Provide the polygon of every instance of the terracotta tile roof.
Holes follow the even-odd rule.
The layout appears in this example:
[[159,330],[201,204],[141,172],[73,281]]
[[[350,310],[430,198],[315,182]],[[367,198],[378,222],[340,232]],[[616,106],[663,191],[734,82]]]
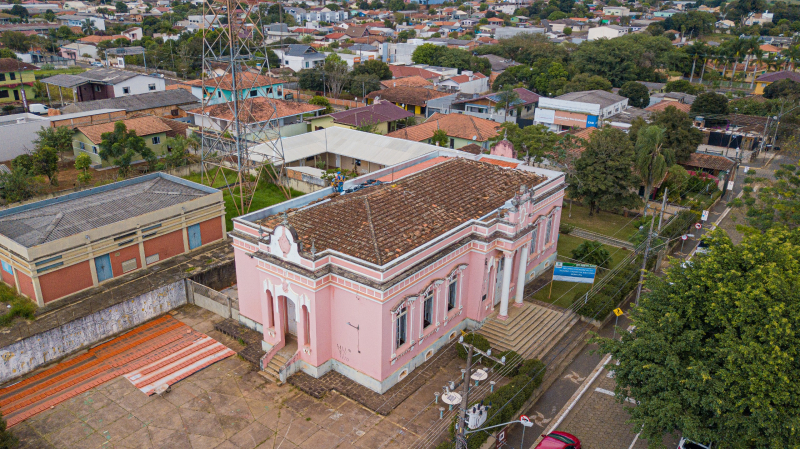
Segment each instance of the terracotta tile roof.
[[729,170],[735,165],[734,161],[724,156],[699,153],[692,153],[687,161],[683,162],[679,164],[687,167],[711,169],[712,170]]
[[105,36],[93,35],[89,35],[79,39],[79,42],[86,43],[97,43],[105,41],[114,40],[121,38],[127,39],[128,38],[122,35]]
[[389,80],[381,81],[381,85],[386,88],[395,87],[405,86],[410,87],[432,87],[434,83],[417,75]]
[[662,101],[644,109],[653,112],[659,112],[665,110],[667,107],[672,106],[683,112],[687,113],[690,111],[691,105],[683,103],[676,101],[672,101],[662,100]]
[[425,169],[451,159],[450,157],[439,156],[403,169],[382,177],[378,179],[383,182],[394,182],[404,177],[421,171]]
[[[276,84],[283,84],[282,80],[263,75],[259,75],[248,72],[239,72],[236,79],[237,89],[241,90],[250,88],[268,86]],[[212,90],[216,89],[217,85],[224,90],[232,90],[232,75],[229,73],[220,78],[211,78],[194,80],[183,83],[186,84],[199,87],[205,85],[205,87]]]
[[[240,102],[239,116],[240,120],[246,123],[253,123],[262,122],[276,118],[273,114],[277,113],[277,118],[288,117],[316,111],[324,110],[324,107],[309,104],[262,97],[248,98]],[[202,108],[194,109],[186,112],[193,114],[201,115],[205,112],[207,116],[230,121],[233,117],[233,110],[229,103],[221,103],[211,106],[207,106],[204,112]]]
[[18,60],[13,58],[0,58],[0,73],[3,73],[15,71],[21,71],[40,70],[37,66],[27,63]]
[[774,53],[776,53],[781,51],[781,49],[770,44],[764,44],[759,47],[763,52]]
[[774,82],[779,81],[783,79],[790,79],[796,82],[800,82],[800,73],[786,70],[776,72],[764,74],[757,78],[756,81],[761,82]]
[[496,159],[492,158],[482,157],[480,161],[507,168],[517,168],[521,162],[515,162]]
[[498,135],[499,123],[489,120],[462,114],[445,114],[435,113],[423,123],[389,133],[387,136],[392,137],[415,141],[422,141],[431,138],[437,129],[443,129],[449,137],[455,137],[467,140],[483,142],[495,137]]
[[183,137],[187,137],[187,130],[189,129],[190,125],[187,123],[174,120],[163,117],[158,117],[159,120],[168,127],[171,129],[165,133],[167,137],[175,137],[178,135],[182,135]]
[[476,72],[471,76],[465,74],[454,76],[448,79],[458,84],[460,84],[475,80],[475,79],[479,79],[488,78],[480,72]]
[[356,126],[361,126],[366,124],[381,123],[399,120],[414,116],[414,114],[399,107],[388,101],[376,101],[374,104],[366,106],[333,113],[328,115],[338,123]]
[[448,95],[447,93],[420,87],[402,87],[398,86],[378,91],[375,91],[367,95],[367,98],[374,99],[377,97],[395,103],[408,104],[418,106],[425,106],[427,101],[433,99]]
[[477,155],[483,153],[484,149],[479,145],[472,143],[458,149],[461,151]]
[[[423,245],[470,220],[478,219],[498,209],[518,192],[522,185],[535,186],[546,179],[531,172],[502,168],[492,164],[460,158],[452,158],[390,184],[374,186],[344,195],[334,194],[311,206],[288,211],[288,222],[307,248],[314,242],[316,251],[335,250],[374,264],[383,265]],[[273,228],[282,222],[281,215],[273,215],[261,221],[264,227]]]
[[419,76],[425,79],[438,79],[439,75],[433,72],[420,68],[416,67],[400,66],[390,65],[389,67],[391,71],[394,78],[400,78],[412,76]]
[[[145,116],[143,117],[129,119],[121,121],[126,125],[128,130],[135,130],[138,136],[146,136],[154,134],[171,132],[173,129],[158,118],[153,116]],[[116,122],[109,122],[103,124],[77,127],[77,130],[85,135],[92,143],[99,144],[102,142],[102,133],[113,132]]]
[[323,36],[327,39],[338,39],[343,37],[347,35],[344,33],[338,32],[336,33],[331,33],[325,36]]

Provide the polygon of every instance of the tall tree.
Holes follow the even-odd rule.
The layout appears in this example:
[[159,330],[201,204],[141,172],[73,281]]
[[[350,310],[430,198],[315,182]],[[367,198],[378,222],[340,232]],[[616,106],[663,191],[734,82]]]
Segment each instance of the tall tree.
[[725,95],[712,92],[706,92],[697,96],[690,108],[690,113],[695,116],[703,116],[707,122],[712,123],[723,121],[729,110],[728,99]]
[[664,130],[656,125],[651,125],[640,129],[638,135],[635,146],[636,157],[635,160],[635,167],[644,184],[644,195],[645,201],[649,201],[654,183],[662,181],[669,167],[673,161],[672,151],[663,147],[664,137]]
[[800,335],[795,329],[800,317],[800,277],[796,274],[800,261],[800,231],[780,229],[745,235],[741,244],[736,245],[720,230],[703,237],[710,247],[708,254],[693,258],[691,264],[672,264],[664,277],[649,276],[646,282],[647,291],[637,307],[631,309],[633,332],[622,332],[621,340],[599,338],[601,352],[610,353],[617,363],[606,365],[615,375],[617,398],[634,397],[638,405],[627,409],[636,428],[641,428],[641,437],[651,441],[661,441],[664,434],[677,432],[694,441],[713,442],[721,448],[778,448],[797,447],[800,443]]
[[348,70],[347,62],[343,60],[335,53],[330,53],[325,59],[323,66],[323,70],[325,77],[325,82],[332,97],[337,98],[341,92],[347,80]]
[[393,76],[388,64],[378,60],[369,60],[355,66],[352,72],[353,76],[365,74],[374,75],[380,80],[387,80],[392,79]]
[[497,136],[494,140],[497,141],[507,138],[513,145],[518,158],[537,163],[542,161],[546,158],[550,158],[550,152],[555,149],[560,136],[548,130],[546,126],[542,125],[534,125],[521,128],[515,123],[511,122],[504,122],[501,127]]
[[633,81],[630,81],[625,83],[619,91],[619,95],[623,96],[629,99],[629,105],[633,107],[644,108],[648,106],[650,101],[649,90],[644,84]]
[[92,35],[97,28],[94,23],[91,19],[85,19],[81,24],[81,31],[86,35]]
[[[676,161],[681,162],[687,160],[691,154],[695,152],[702,141],[703,136],[700,130],[694,128],[692,119],[685,113],[673,106],[669,106],[663,110],[652,115],[651,114],[650,123],[664,129],[664,133],[663,148],[670,150]],[[640,129],[648,125],[642,120],[634,120],[628,134],[634,142],[638,139]]]
[[146,144],[143,138],[137,135],[136,130],[127,130],[126,126],[122,121],[116,122],[113,132],[102,133],[99,154],[101,158],[106,161],[110,161],[119,167],[119,175],[126,178],[130,170],[130,164],[138,153],[145,160],[152,164],[157,159],[152,150]]
[[496,95],[497,99],[497,102],[495,106],[495,111],[498,112],[503,109],[504,115],[504,122],[506,121],[508,114],[509,109],[512,109],[516,103],[519,99],[519,94],[515,91],[509,86],[507,86]]
[[570,196],[586,203],[589,208],[590,216],[601,209],[614,210],[637,207],[642,203],[636,192],[638,188],[638,180],[632,170],[634,163],[634,152],[632,143],[623,131],[610,127],[606,127],[601,130],[594,132],[581,156],[575,163],[575,174],[576,182],[572,183],[568,188]]
[[73,151],[72,143],[73,131],[68,127],[44,127],[40,130],[36,132],[37,136],[33,141],[36,149],[47,147],[54,148],[61,156],[64,153]]
[[58,169],[59,154],[57,150],[51,147],[44,146],[39,148],[38,148],[32,153],[31,158],[33,166],[33,174],[46,176],[51,185],[58,185],[57,177],[56,176]]

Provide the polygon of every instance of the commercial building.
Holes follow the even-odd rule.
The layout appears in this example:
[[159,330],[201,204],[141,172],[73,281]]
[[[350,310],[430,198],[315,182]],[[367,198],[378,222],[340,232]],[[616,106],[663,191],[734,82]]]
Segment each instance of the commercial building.
[[602,90],[593,90],[568,93],[554,98],[541,97],[534,116],[534,124],[544,124],[553,131],[561,131],[575,128],[602,127],[602,121],[628,108],[628,98]]
[[77,292],[208,244],[225,238],[225,215],[222,193],[215,189],[161,173],[156,173],[0,211],[0,255],[2,280],[41,306]]
[[295,351],[286,367],[286,375],[300,370],[316,378],[333,370],[382,394],[460,335],[461,330],[473,328],[496,310],[500,319],[508,318],[509,306],[522,304],[525,283],[548,269],[554,262],[564,188],[564,174],[523,165],[518,160],[486,155],[464,155],[443,149],[344,183],[344,195],[327,188],[235,219],[232,239],[235,255],[241,322],[263,334],[264,366],[279,349]]

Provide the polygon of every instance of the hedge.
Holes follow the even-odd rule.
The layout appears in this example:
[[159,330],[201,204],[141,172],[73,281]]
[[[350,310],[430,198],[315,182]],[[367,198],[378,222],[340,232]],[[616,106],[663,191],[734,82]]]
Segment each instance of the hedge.
[[[473,345],[477,348],[485,352],[491,348],[490,342],[486,338],[481,335],[471,333],[464,336],[464,343]],[[462,344],[458,344],[457,347],[458,354],[460,358],[465,359],[467,358],[467,351]]]
[[[545,373],[545,365],[539,359],[528,359],[517,368],[519,374],[513,377],[509,383],[497,389],[483,399],[483,404],[491,403],[493,407],[488,410],[489,417],[482,427],[488,427],[511,421],[517,418],[519,412],[524,404],[541,384]],[[479,449],[489,437],[489,432],[477,432],[467,436],[468,448],[473,449]],[[454,448],[453,440],[455,435],[455,424],[461,414],[457,414],[452,421],[449,428],[450,432],[450,438],[436,446],[436,449],[450,449]],[[477,404],[479,400],[469,405]]]

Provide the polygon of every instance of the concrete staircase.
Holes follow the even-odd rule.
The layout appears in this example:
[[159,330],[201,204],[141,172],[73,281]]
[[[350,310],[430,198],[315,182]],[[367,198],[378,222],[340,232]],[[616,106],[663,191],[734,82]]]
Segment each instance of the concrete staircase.
[[497,320],[497,312],[492,314],[477,332],[489,340],[494,351],[500,351],[513,350],[527,359],[532,358],[542,358],[580,318],[572,312],[560,311],[555,309],[534,304],[526,301],[521,307],[509,306],[509,318],[505,320]]
[[292,338],[288,338],[285,346],[272,356],[264,370],[259,373],[266,378],[276,383],[280,383],[279,370],[294,356],[298,349],[297,339]]

